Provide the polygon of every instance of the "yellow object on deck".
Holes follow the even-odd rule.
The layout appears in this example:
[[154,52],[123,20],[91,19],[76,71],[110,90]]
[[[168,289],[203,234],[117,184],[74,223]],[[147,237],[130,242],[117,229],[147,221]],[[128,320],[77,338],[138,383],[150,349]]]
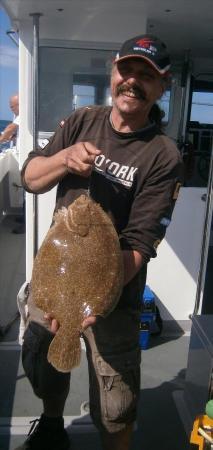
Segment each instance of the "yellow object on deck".
[[199,445],[198,446],[199,450],[205,450],[205,445],[207,442],[211,444],[213,444],[213,419],[211,419],[206,415],[199,415],[201,416],[197,416],[194,422],[193,427],[190,438],[190,443]]

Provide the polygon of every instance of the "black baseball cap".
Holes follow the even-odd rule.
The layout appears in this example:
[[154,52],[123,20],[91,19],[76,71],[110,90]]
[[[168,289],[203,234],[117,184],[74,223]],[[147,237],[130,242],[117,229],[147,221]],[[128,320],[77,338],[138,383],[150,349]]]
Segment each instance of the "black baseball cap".
[[142,58],[148,63],[156,69],[161,75],[165,75],[169,71],[171,63],[169,54],[166,45],[159,39],[153,35],[149,34],[145,34],[143,35],[139,35],[129,40],[125,41],[115,59],[114,63],[130,58]]

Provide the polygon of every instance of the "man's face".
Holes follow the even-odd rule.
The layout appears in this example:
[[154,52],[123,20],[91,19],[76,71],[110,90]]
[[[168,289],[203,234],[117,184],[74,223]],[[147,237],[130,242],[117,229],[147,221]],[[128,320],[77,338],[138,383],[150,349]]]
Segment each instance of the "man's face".
[[13,97],[12,99],[11,97],[10,103],[10,107],[12,111],[15,115],[18,115],[19,113],[19,102],[18,97]]
[[115,108],[119,111],[121,115],[136,115],[140,113],[146,113],[148,114],[152,106],[162,95],[165,89],[164,85],[165,85],[163,78],[158,72],[147,63],[142,60],[131,58],[115,63],[112,71],[111,84],[111,89],[113,104]]

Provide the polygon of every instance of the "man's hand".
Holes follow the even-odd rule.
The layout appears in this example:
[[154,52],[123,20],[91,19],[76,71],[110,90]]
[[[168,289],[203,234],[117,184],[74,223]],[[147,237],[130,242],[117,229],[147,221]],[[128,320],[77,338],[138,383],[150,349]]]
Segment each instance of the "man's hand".
[[58,183],[68,172],[84,177],[89,177],[92,171],[92,170],[96,156],[100,155],[101,151],[97,149],[94,145],[88,142],[80,142],[58,152],[50,157],[40,156],[31,159],[28,163],[25,170],[24,177],[25,184],[30,191],[36,193],[43,193],[48,191]]
[[122,252],[123,256],[124,268],[124,285],[128,284],[131,280],[137,274],[141,267],[143,262],[143,258],[141,254],[138,251],[134,250],[123,250]]
[[4,129],[3,133],[0,136],[0,143],[12,140],[12,139],[16,134],[18,127],[18,125],[13,123],[11,123]]
[[[52,333],[56,334],[60,326],[59,322],[50,314],[46,313],[44,314],[44,318],[48,321],[50,325],[50,329]],[[95,316],[88,316],[88,317],[84,319],[81,325],[82,329],[82,330],[86,330],[86,328],[95,324],[97,319],[97,317]]]
[[100,155],[101,151],[92,144],[88,142],[80,142],[65,149],[66,153],[65,157],[66,161],[66,166],[69,172],[78,175],[85,177],[89,177],[92,171],[92,170],[96,156]]

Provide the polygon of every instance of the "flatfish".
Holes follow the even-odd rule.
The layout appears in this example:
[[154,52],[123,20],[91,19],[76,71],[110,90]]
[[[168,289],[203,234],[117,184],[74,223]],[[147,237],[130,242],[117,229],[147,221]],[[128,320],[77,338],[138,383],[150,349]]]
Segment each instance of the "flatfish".
[[32,298],[37,307],[41,308],[44,312],[49,313],[59,322],[60,326],[49,347],[47,359],[58,371],[67,372],[80,363],[81,353],[80,336],[82,320],[90,315],[101,316],[105,317],[113,310],[119,299],[123,284],[123,261],[118,236],[111,220],[101,207],[87,195],[81,195],[67,208],[63,208],[54,215],[54,223],[48,232],[40,248],[34,261],[31,284],[32,292]]

